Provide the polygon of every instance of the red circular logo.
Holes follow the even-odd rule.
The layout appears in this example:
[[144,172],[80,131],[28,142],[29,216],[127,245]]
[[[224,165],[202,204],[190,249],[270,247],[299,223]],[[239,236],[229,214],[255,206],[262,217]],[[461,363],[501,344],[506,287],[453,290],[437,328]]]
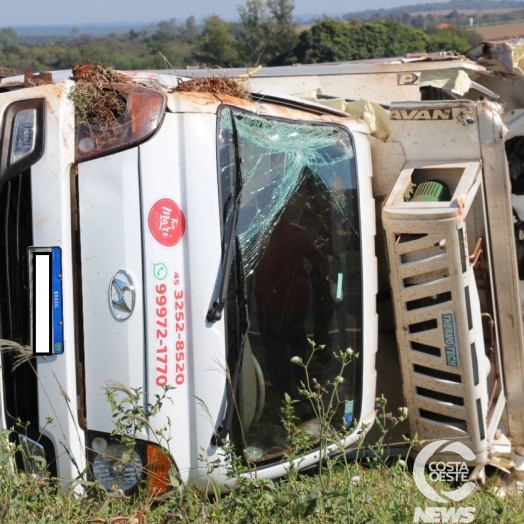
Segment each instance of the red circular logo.
[[148,219],[148,225],[151,233],[157,242],[166,247],[173,247],[180,241],[184,234],[185,230],[185,218],[182,212],[176,203],[172,200],[167,198],[163,198],[154,203],[149,212]]

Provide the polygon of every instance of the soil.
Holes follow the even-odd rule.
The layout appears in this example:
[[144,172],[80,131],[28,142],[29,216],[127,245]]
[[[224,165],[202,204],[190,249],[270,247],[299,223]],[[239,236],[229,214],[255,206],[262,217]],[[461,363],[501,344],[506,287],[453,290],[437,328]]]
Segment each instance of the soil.
[[515,23],[503,24],[490,26],[480,27],[472,29],[480,34],[481,34],[484,40],[496,40],[515,37],[522,36],[524,35],[524,22],[517,22]]

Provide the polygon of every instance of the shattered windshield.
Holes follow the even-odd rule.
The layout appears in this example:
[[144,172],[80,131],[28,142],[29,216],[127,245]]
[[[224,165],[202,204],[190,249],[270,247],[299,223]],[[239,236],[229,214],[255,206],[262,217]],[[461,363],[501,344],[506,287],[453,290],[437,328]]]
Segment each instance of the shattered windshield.
[[[333,354],[350,349],[355,354],[359,352],[362,338],[360,233],[354,149],[351,137],[346,129],[333,125],[290,121],[266,117],[228,108],[221,111],[219,125],[219,163],[224,232],[230,229],[236,200],[235,181],[239,175],[242,182],[237,226],[234,234],[238,247],[229,280],[229,291],[226,309],[228,360],[230,370],[241,361],[236,399],[239,414],[233,438],[249,463],[261,464],[280,459],[287,448],[287,438],[281,420],[281,411],[286,393],[295,401],[294,411],[300,425],[310,434],[313,444],[319,429],[317,411],[301,390],[305,381],[305,368],[295,362],[308,363],[308,376],[327,385],[341,376],[341,363]],[[344,370],[336,388],[333,425],[352,425],[359,407],[360,362],[355,358]],[[243,359],[237,359],[242,339],[240,303],[248,304],[249,330],[243,346]],[[236,144],[241,162],[235,160]]]

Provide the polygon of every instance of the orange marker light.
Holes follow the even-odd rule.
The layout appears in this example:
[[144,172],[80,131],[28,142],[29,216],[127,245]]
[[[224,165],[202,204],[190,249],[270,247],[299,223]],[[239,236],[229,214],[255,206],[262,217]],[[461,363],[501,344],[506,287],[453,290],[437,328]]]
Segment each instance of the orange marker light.
[[172,464],[167,454],[159,448],[148,443],[147,448],[147,463],[148,481],[147,479],[148,496],[154,497],[169,490],[169,472],[172,467]]

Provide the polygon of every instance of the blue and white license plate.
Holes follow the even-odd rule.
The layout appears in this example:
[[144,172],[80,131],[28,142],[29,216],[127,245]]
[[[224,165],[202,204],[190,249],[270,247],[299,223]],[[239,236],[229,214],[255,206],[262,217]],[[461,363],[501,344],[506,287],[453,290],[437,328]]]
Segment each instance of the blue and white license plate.
[[64,352],[63,329],[63,311],[61,247],[29,247],[29,276],[32,329],[31,330],[31,343],[34,355],[45,355],[60,354]]

